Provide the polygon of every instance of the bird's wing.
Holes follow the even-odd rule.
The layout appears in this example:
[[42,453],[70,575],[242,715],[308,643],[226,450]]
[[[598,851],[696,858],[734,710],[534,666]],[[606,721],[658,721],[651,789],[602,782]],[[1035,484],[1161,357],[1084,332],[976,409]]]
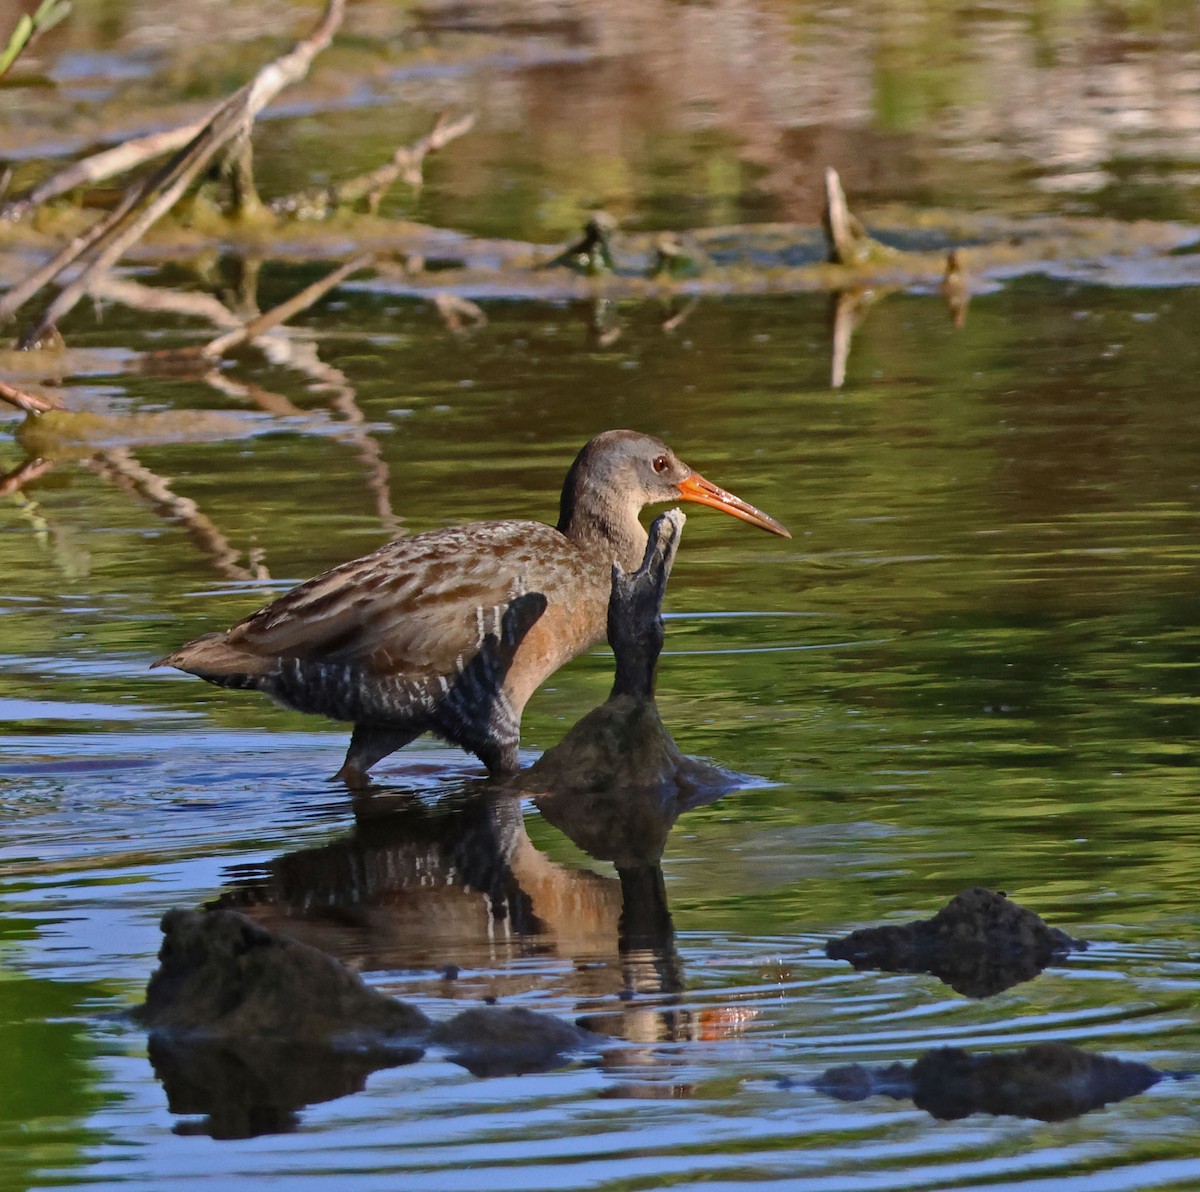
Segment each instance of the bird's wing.
[[394,541],[374,553],[335,568],[303,584],[228,630],[224,644],[240,655],[340,662],[382,672],[444,673],[476,652],[490,634],[500,637],[504,611],[514,598],[553,585],[579,566],[573,545],[553,528],[532,522],[494,522],[436,531]]

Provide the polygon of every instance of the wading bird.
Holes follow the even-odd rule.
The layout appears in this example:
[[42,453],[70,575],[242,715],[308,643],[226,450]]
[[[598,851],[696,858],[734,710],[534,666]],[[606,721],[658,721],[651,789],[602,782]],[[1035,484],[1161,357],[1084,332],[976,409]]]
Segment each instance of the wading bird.
[[518,520],[476,522],[404,537],[309,580],[225,631],[204,634],[154,664],[184,670],[222,687],[258,689],[286,707],[354,723],[354,730],[338,779],[361,787],[371,766],[427,731],[474,753],[494,775],[516,772],[523,706],[548,675],[605,637],[613,563],[632,573],[641,564],[648,540],[638,514],[646,505],[683,500],[709,505],[782,537],[791,536],[779,522],[689,469],[659,438],[627,430],[600,433],[581,450],[565,478],[557,526]]

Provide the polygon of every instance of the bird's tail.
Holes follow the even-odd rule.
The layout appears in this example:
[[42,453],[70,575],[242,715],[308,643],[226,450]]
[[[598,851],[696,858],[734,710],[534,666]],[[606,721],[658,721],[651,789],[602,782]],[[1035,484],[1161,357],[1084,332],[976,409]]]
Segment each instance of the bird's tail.
[[274,668],[274,660],[230,645],[225,632],[214,632],[203,635],[153,663],[152,668],[170,666],[213,682],[219,682],[223,679],[244,676],[248,678],[267,674]]

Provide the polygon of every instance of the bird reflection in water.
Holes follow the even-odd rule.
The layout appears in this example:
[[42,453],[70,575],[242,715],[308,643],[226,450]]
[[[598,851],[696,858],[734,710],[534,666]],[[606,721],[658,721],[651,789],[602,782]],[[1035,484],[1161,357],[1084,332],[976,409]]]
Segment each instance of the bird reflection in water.
[[[683,756],[662,724],[653,698],[655,670],[663,642],[661,601],[685,519],[674,511],[655,520],[642,566],[630,575],[615,567],[608,630],[617,660],[613,693],[527,771],[504,781],[463,782],[433,798],[379,787],[353,800],[355,825],[349,834],[325,845],[282,855],[256,874],[243,874],[217,903],[332,954],[352,969],[394,972],[388,993],[456,998],[501,998],[538,990],[593,1011],[586,1024],[607,1034],[641,1042],[689,1037],[707,1028],[690,1014],[670,1009],[684,984],[660,861],[676,817],[753,781]],[[616,878],[553,860],[530,839],[522,803],[531,794],[541,816],[592,857],[613,864]],[[557,956],[572,961],[569,967],[537,962]],[[607,1013],[616,997],[621,1011]]]

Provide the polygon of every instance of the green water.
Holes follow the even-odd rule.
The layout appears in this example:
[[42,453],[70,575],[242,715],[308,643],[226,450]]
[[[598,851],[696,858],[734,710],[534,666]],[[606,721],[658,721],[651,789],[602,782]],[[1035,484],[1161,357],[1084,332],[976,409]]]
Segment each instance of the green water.
[[[1118,287],[1032,277],[984,287],[957,329],[936,294],[895,292],[877,303],[855,335],[843,389],[830,389],[828,297],[704,299],[672,330],[664,304],[485,301],[488,323],[463,337],[387,282],[347,285],[295,322],[322,367],[272,363],[250,348],[208,379],[137,364],[144,352],[208,339],[208,327],[113,306],[75,312],[61,397],[75,410],[138,417],[77,443],[6,415],[0,422],[0,472],[41,453],[56,467],[0,506],[0,1024],[7,1064],[0,1109],[0,1185],[251,1187],[266,1179],[319,1188],[730,1188],[770,1182],[798,1188],[1188,1188],[1200,1182],[1196,1081],[1182,1078],[1064,1123],[981,1115],[942,1124],[904,1100],[833,1101],[810,1085],[830,1065],[905,1062],[946,1043],[982,1052],[1056,1039],[1185,1075],[1197,1068],[1196,751],[1200,654],[1200,421],[1195,400],[1197,292],[1136,283]],[[148,665],[180,642],[241,617],[293,583],[405,533],[481,517],[553,518],[565,466],[588,436],[617,425],[659,433],[694,467],[789,525],[790,543],[693,507],[669,589],[658,707],[681,748],[763,780],[679,819],[662,860],[674,945],[651,955],[621,948],[616,878],[529,806],[497,828],[462,792],[482,771],[465,755],[424,740],[381,764],[375,812],[326,781],[342,761],[346,729]],[[143,996],[165,909],[245,897],[256,918],[311,940],[437,1018],[482,996],[602,1023],[613,1044],[551,1073],[478,1079],[440,1053],[370,1075],[363,1091],[298,1107],[292,1132],[213,1142],[199,1112],[171,1105],[125,1012]],[[994,120],[1022,75],[1059,86],[1039,119],[1061,130],[1065,88],[1102,49],[1134,79],[1195,52],[1191,11],[1113,15],[1052,5],[1034,15],[901,5],[909,24],[872,10],[867,98],[846,122],[797,127],[791,91],[763,118],[803,163],[856,144],[867,195],[1004,209],[1019,192],[1029,208],[1188,218],[1191,128],[1160,121],[1136,168],[1118,169],[1134,140],[1114,116],[1100,190],[1023,189],[1027,142],[968,158],[943,127],[950,111]],[[685,115],[716,104],[701,73],[649,86],[653,56],[597,51],[592,33],[533,26],[531,64],[476,66],[451,85],[488,99],[489,133],[438,160],[419,214],[456,227],[550,241],[577,223],[580,206],[619,188],[638,226],[676,226],[798,214],[803,197],[770,174],[752,124],[724,109],[706,132]],[[859,973],[824,957],[824,940],[856,927],[925,917],[972,884],[1000,889],[1092,947],[993,997],[972,1001],[924,975]],[[521,743],[530,761],[608,694],[612,658],[601,649],[554,676],[527,708]],[[823,7],[735,8],[758,19],[758,42],[782,20],[793,33],[781,88],[848,33]],[[263,167],[281,186],[345,163],[292,154],[322,123],[348,130],[353,112],[330,110],[314,124],[281,118]],[[193,288],[236,271],[228,260],[141,269],[140,281]],[[259,283],[264,308],[323,271],[267,259]],[[398,70],[459,45],[427,29],[381,59]],[[697,41],[701,62],[729,61],[728,95],[744,94],[754,73],[726,42]],[[721,31],[717,9],[649,7],[656,36],[687,21]],[[130,29],[82,23],[72,35],[133,54]],[[1040,177],[1079,177],[1067,157],[1043,161]],[[375,141],[329,149],[371,165]],[[581,70],[537,62],[584,48]],[[536,137],[519,138],[520,112],[539,114]],[[1024,50],[1003,88],[1004,45]],[[498,53],[526,43],[521,28],[497,37]],[[607,125],[597,96],[624,97]],[[156,417],[200,412],[175,431]]]
[[[809,1080],[830,1063],[906,1058],[945,1041],[981,1048],[1057,1037],[1180,1070],[1192,1066],[1196,703],[1196,420],[1171,352],[1197,315],[1184,292],[1086,290],[1032,281],[975,301],[967,328],[955,332],[934,298],[892,296],[860,330],[845,391],[824,388],[823,298],[703,303],[679,338],[664,339],[647,310],[632,309],[618,350],[587,351],[584,311],[500,306],[472,340],[452,343],[425,309],[350,293],[321,355],[351,379],[398,518],[413,531],[474,515],[552,516],[556,483],[574,447],[598,426],[633,423],[664,435],[692,463],[790,524],[796,538],[782,543],[703,510],[690,516],[671,585],[658,699],[681,748],[771,781],[684,817],[663,863],[685,980],[680,1013],[697,1025],[663,1038],[652,992],[625,1029],[663,1040],[616,1077],[584,1068],[477,1093],[441,1062],[374,1076],[361,1097],[308,1110],[302,1121],[335,1151],[288,1151],[292,1174],[319,1173],[342,1148],[410,1187],[446,1171],[525,1186],[565,1161],[548,1139],[588,1134],[602,1183],[649,1188],[659,1168],[749,1180],[807,1171],[796,1151],[836,1154],[844,1180],[869,1160],[900,1182],[927,1170],[967,1185],[1007,1154],[1006,1179],[1045,1162],[1062,1175],[1094,1163],[1191,1162],[1190,1085],[1169,1085],[1073,1125],[1066,1155],[1050,1127],[969,1118],[954,1140],[887,1101],[848,1107],[772,1087],[772,1079]],[[137,1033],[91,1017],[132,1003],[153,964],[159,913],[208,899],[272,858],[346,837],[350,805],[323,781],[339,764],[345,731],[145,666],[177,642],[246,613],[279,587],[386,539],[357,444],[281,428],[236,442],[138,447],[137,459],[197,502],[243,560],[252,549],[274,580],[231,582],[177,524],[79,466],[63,463],[6,515],[3,799],[9,816],[6,903],[34,928],[6,951],[11,968],[66,1001],[60,1047],[26,1034],[33,1071],[55,1056],[50,1133],[57,1147],[116,1148],[105,1178],[156,1182],[190,1163],[187,1140],[174,1141]],[[608,1012],[624,981],[609,919],[536,909],[539,932],[488,944],[445,908],[414,906],[383,896],[359,928],[310,925],[318,940],[431,1008],[487,993],[566,1014]],[[855,926],[927,914],[973,883],[999,888],[1100,949],[993,1000],[967,1003],[926,978],[852,974],[821,956],[822,939]],[[545,748],[607,692],[612,665],[601,651],[554,677],[528,708],[523,742]],[[433,801],[475,770],[470,760],[422,743],[381,766],[379,780],[393,792],[415,781]],[[609,1095],[644,1097],[667,1081],[691,1107],[619,1126]],[[432,1153],[408,1154],[391,1125],[399,1108],[441,1122]],[[530,810],[532,845],[568,868],[589,862]],[[200,404],[194,384],[132,382],[131,401]],[[705,1041],[704,1022],[734,1008],[757,1013],[729,1042]],[[470,1147],[442,1115],[463,1096],[475,1105]],[[269,382],[303,406],[320,398],[277,374]],[[432,970],[448,962],[465,970],[451,990]],[[223,1180],[247,1179],[250,1167],[219,1160]],[[915,1149],[887,1158],[900,1136]]]

